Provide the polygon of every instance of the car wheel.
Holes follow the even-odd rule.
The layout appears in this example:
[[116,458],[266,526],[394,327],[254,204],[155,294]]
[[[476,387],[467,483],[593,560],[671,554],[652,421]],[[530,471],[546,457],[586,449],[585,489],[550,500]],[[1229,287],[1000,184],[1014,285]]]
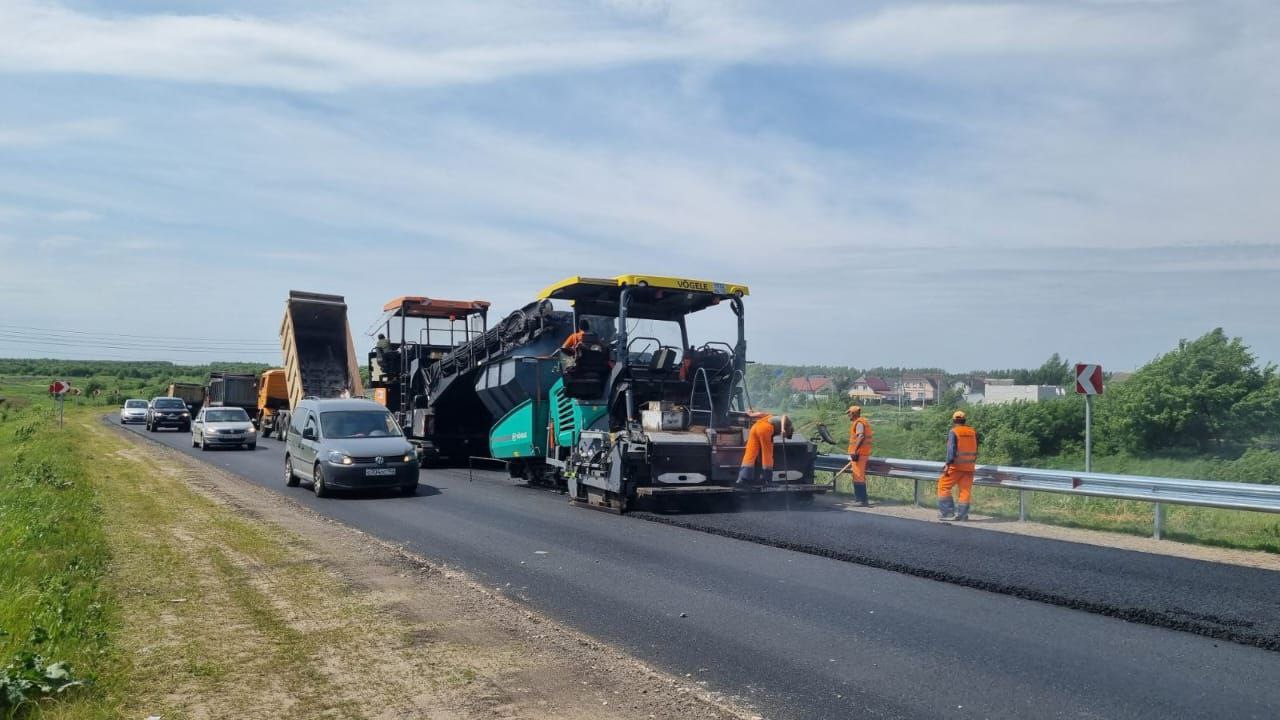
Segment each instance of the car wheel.
[[299,479],[294,472],[292,462],[292,458],[287,456],[285,460],[285,486],[294,487],[299,484]]
[[189,424],[187,425],[183,425],[180,429],[180,431],[186,432],[190,432],[191,428]]
[[196,437],[193,433],[191,436],[191,446],[193,447],[197,447],[198,445],[196,438]]
[[312,486],[314,494],[319,498],[329,497],[331,493],[325,482],[323,470],[318,462],[314,468],[313,475]]
[[199,447],[202,452],[208,450],[208,444],[204,436],[202,435],[199,442]]
[[400,494],[403,496],[415,496],[419,485],[415,482],[413,485],[405,486],[400,487]]

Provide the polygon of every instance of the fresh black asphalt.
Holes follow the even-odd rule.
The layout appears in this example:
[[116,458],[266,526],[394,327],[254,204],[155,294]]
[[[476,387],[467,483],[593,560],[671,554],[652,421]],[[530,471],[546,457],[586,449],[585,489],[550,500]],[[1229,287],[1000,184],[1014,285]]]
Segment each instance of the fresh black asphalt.
[[[824,509],[682,516],[661,516],[661,520],[700,525],[711,532],[572,508],[561,495],[514,485],[499,472],[427,469],[417,497],[360,496],[319,500],[304,487],[283,486],[281,444],[264,439],[256,452],[192,450],[186,434],[150,434],[131,428],[360,529],[471,573],[475,578],[566,624],[624,648],[646,662],[744,700],[771,718],[901,717],[1056,718],[1276,717],[1280,702],[1280,653],[859,564],[912,543],[942,559],[967,552],[988,552],[981,564],[940,567],[972,573],[975,567],[1006,581],[1058,572],[1057,589],[1102,581],[1120,588],[1124,574],[1101,572],[1090,559],[1071,563],[1069,542],[1047,556],[1010,550],[1010,544],[1034,538],[1001,536],[990,548],[973,549],[974,535],[1001,535]],[[1242,579],[1218,584],[1200,601],[1222,620],[1249,606],[1224,596],[1245,588],[1261,603],[1260,591]],[[1159,573],[1188,573],[1188,595],[1205,588],[1214,578],[1179,563],[1153,565],[1139,583],[1154,584]],[[876,531],[886,539],[865,546],[839,534],[842,526],[853,539]],[[1274,603],[1263,617],[1249,617],[1257,625],[1276,621]],[[803,553],[778,547],[794,540]],[[740,532],[752,542],[725,536]]]
[[922,523],[863,513],[849,513],[821,503],[812,512],[782,512],[739,508],[733,512],[674,515],[643,515],[647,519],[724,536],[1048,603],[1280,651],[1280,574],[1272,571],[1006,533],[988,532],[941,523]]

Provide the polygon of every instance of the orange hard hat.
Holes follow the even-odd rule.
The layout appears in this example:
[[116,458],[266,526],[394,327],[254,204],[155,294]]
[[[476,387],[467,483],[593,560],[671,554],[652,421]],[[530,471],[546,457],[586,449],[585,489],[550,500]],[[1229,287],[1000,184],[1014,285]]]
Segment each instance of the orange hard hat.
[[952,418],[954,420],[963,420],[967,418],[966,414],[963,410],[958,410],[953,413]]
[[851,405],[846,409],[846,414],[860,413],[862,409],[859,405]]

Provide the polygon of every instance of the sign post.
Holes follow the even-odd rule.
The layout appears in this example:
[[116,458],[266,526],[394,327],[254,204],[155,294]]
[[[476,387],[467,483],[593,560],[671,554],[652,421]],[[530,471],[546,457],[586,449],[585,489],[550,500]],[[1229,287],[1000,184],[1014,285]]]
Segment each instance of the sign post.
[[1091,427],[1092,403],[1093,396],[1102,394],[1104,390],[1102,369],[1101,365],[1080,363],[1075,365],[1076,393],[1085,395],[1085,472],[1092,472],[1091,461],[1092,438]]
[[64,405],[64,399],[65,395],[71,388],[70,384],[65,381],[55,381],[49,385],[49,391],[57,400],[59,415],[59,427],[63,427]]

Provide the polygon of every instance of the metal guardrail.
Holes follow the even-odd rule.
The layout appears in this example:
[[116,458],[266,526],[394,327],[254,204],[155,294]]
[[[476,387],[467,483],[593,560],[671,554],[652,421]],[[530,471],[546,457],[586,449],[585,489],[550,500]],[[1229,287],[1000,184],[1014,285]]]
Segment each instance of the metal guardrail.
[[[1150,502],[1155,506],[1155,538],[1160,539],[1163,529],[1163,504],[1176,504],[1237,510],[1280,513],[1280,486],[1245,483],[1211,481],[999,466],[979,465],[975,472],[975,485],[1003,488],[1020,491],[1020,519],[1025,521],[1027,512],[1026,492],[1043,492]],[[920,503],[920,482],[935,482],[942,470],[942,462],[873,457],[868,461],[867,474],[885,477],[906,479],[914,481],[916,505]],[[844,455],[820,455],[815,466],[817,470],[836,472],[846,467],[849,458]]]

